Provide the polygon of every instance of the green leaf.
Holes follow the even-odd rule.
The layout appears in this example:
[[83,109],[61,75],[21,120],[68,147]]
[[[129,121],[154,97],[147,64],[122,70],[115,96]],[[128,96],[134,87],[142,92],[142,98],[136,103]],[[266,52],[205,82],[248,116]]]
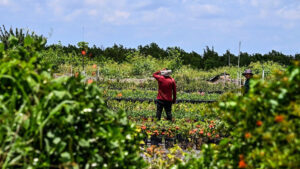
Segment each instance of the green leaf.
[[88,141],[84,139],[80,139],[79,144],[81,147],[89,147],[90,145]]
[[64,98],[65,96],[69,98],[71,98],[71,96],[69,92],[67,91],[53,91],[53,94],[59,98],[60,99]]
[[4,50],[4,44],[2,43],[0,43],[0,52],[3,52]]
[[48,154],[49,152],[50,154],[50,149],[49,140],[46,138],[44,139],[45,143],[45,148]]
[[270,99],[269,101],[271,105],[275,107],[278,106],[278,101],[273,99]]
[[33,38],[28,35],[28,36],[25,37],[24,41],[24,45],[25,47],[30,46],[31,46],[33,42]]
[[227,145],[230,140],[226,138],[222,140],[219,145],[222,146],[226,145],[226,143]]
[[54,144],[58,144],[61,140],[61,138],[57,137],[53,140],[53,141]]
[[27,129],[29,128],[30,124],[30,120],[28,119],[24,121],[24,128]]
[[61,156],[64,160],[65,161],[69,161],[71,158],[70,154],[67,152],[63,152],[61,155]]
[[16,37],[11,35],[8,40],[10,43],[10,44],[15,45],[18,43],[18,38],[16,38]]
[[50,131],[48,132],[47,133],[47,137],[52,138],[54,138],[55,135]]
[[289,82],[293,81],[294,77],[296,77],[296,74],[297,76],[300,72],[300,69],[298,68],[294,69],[291,73],[291,74],[289,78]]
[[278,95],[278,99],[283,99],[288,91],[289,90],[283,88],[279,90],[282,92]]
[[228,107],[234,107],[238,104],[234,101],[231,101],[227,102]]
[[10,161],[9,165],[15,165],[22,157],[22,155],[19,155],[17,156],[13,159]]

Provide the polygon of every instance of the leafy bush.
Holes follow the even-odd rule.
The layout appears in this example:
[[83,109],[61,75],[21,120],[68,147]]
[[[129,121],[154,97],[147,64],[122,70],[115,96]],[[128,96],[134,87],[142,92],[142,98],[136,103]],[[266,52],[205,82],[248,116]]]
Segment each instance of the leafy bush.
[[67,168],[71,167],[78,168],[142,168],[145,164],[139,155],[139,147],[140,135],[136,134],[134,125],[128,122],[124,112],[120,112],[116,113],[107,109],[106,103],[101,97],[101,90],[93,84],[84,85],[81,77],[61,78],[53,79],[47,69],[40,66],[39,59],[39,54],[35,49],[44,42],[29,37],[27,35],[24,46],[19,46],[17,37],[10,37],[12,47],[4,51],[4,44],[0,43],[0,138],[0,165],[3,168],[15,168],[19,167],[28,168]]
[[130,63],[132,63],[132,75],[148,75],[155,71],[156,71],[154,67],[156,59],[152,58],[151,56],[145,57],[137,55],[136,55],[130,59]]
[[299,134],[300,122],[300,64],[298,61],[294,65],[289,67],[286,72],[277,71],[276,80],[267,82],[259,81],[253,81],[249,94],[243,97],[234,95],[228,97],[228,100],[219,103],[219,107],[216,108],[218,113],[222,115],[227,124],[231,130],[231,138],[225,139],[217,146],[204,145],[201,158],[197,160],[191,160],[186,163],[177,165],[176,168],[299,168],[300,164],[300,132]]
[[34,32],[31,32],[31,35],[28,30],[24,34],[24,29],[19,29],[17,28],[14,30],[11,28],[8,30],[7,31],[4,25],[1,27],[0,28],[0,41],[4,44],[4,48],[6,49],[9,48],[11,45],[15,45],[10,43],[11,42],[12,42],[9,38],[12,36],[16,37],[18,39],[17,43],[20,45],[24,45],[26,42],[27,44],[29,43],[25,41],[29,39],[27,38],[28,39],[25,38],[31,36],[29,37],[36,39],[36,40],[41,42],[40,45],[44,47],[47,41],[43,36],[36,35]]

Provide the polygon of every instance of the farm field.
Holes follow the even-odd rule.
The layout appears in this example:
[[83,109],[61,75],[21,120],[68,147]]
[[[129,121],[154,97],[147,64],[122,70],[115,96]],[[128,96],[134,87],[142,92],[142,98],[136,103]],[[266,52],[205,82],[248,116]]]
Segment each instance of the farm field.
[[[208,70],[197,69],[187,65],[180,64],[180,57],[173,56],[167,59],[157,59],[136,54],[128,56],[128,61],[120,63],[107,59],[98,60],[89,58],[81,65],[85,52],[83,48],[77,58],[69,53],[62,53],[58,50],[46,49],[44,38],[27,35],[23,41],[14,36],[9,36],[8,44],[0,43],[0,123],[0,167],[6,168],[150,168],[299,168],[300,150],[300,116],[299,112],[300,98],[300,63],[296,60],[289,65],[281,65],[275,62],[253,62],[244,67],[226,66]],[[155,100],[157,93],[157,83],[152,77],[152,73],[165,67],[172,68],[177,87],[177,103],[172,105],[172,121],[166,121],[164,112],[160,122],[155,118],[156,110]],[[245,94],[239,83],[245,83],[241,73],[245,68],[251,68],[255,75],[251,84],[249,93]]]

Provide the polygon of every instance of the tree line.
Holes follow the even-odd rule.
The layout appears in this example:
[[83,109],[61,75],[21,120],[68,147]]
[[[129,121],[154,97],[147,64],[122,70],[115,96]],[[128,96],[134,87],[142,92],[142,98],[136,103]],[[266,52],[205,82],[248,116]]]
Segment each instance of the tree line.
[[[79,54],[84,49],[87,57],[91,59],[99,61],[108,60],[112,60],[120,63],[128,61],[133,54],[138,54],[145,57],[150,56],[157,59],[174,59],[184,65],[189,65],[194,68],[199,69],[207,70],[225,66],[237,66],[238,64],[241,66],[246,66],[253,62],[262,62],[271,61],[279,63],[283,65],[290,65],[293,60],[300,60],[300,53],[294,55],[286,55],[280,52],[273,50],[266,54],[261,54],[257,53],[253,54],[249,54],[246,52],[241,52],[239,56],[233,54],[228,50],[222,55],[215,52],[213,46],[212,48],[206,47],[202,55],[194,51],[190,52],[185,51],[179,47],[168,47],[165,49],[161,48],[158,44],[154,43],[149,44],[144,46],[141,45],[136,48],[127,48],[122,45],[115,44],[111,47],[104,48],[95,46],[89,47],[87,42],[79,42],[77,46],[69,44],[68,46],[64,46],[59,43],[45,46],[44,50],[59,50],[66,54],[74,53]],[[42,40],[45,45],[47,41],[47,39],[41,35],[37,35],[33,32],[25,31],[22,29],[11,29],[7,30],[4,25],[0,29],[0,41],[4,44],[4,48],[7,49],[11,45],[9,40],[12,36],[17,37],[19,45],[23,45],[26,40],[26,37],[29,36],[35,39]]]
[[[206,47],[202,55],[194,51],[190,52],[185,51],[179,47],[168,47],[164,49],[160,47],[155,43],[151,43],[144,46],[141,45],[136,48],[127,48],[122,45],[115,44],[111,47],[104,48],[95,46],[87,47],[87,58],[95,60],[104,60],[109,59],[120,63],[128,61],[129,56],[135,53],[146,57],[151,56],[157,59],[163,59],[174,58],[174,53],[176,53],[176,57],[179,57],[183,65],[189,65],[194,68],[207,70],[220,67],[227,66],[237,66],[239,57],[228,50],[223,54],[221,55],[214,51],[213,46],[212,48]],[[290,65],[293,60],[300,60],[300,54],[290,55],[286,55],[277,51],[273,50],[266,54],[254,53],[256,54],[249,54],[246,52],[241,52],[240,57],[239,66],[248,66],[251,62],[255,62],[259,61],[262,62],[271,61],[279,63],[283,65]],[[73,52],[80,53],[82,49],[76,45],[72,45],[64,46],[60,44],[47,45],[46,49],[51,49],[55,50],[59,48],[65,53],[71,53]]]

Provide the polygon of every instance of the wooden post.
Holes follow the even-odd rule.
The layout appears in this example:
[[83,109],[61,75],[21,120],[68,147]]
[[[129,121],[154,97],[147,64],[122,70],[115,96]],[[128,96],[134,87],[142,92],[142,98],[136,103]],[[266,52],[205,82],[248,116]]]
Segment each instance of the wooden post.
[[99,80],[100,82],[99,75],[99,65],[97,68],[97,80]]
[[264,64],[262,62],[262,70],[263,68],[262,75],[262,80],[264,80]]
[[226,75],[224,70],[224,81],[223,88],[225,88],[226,80]]
[[241,89],[241,82],[240,69],[240,55],[241,51],[240,53],[241,44],[241,40],[239,43],[239,49],[238,62],[238,70],[240,81],[239,86]]

